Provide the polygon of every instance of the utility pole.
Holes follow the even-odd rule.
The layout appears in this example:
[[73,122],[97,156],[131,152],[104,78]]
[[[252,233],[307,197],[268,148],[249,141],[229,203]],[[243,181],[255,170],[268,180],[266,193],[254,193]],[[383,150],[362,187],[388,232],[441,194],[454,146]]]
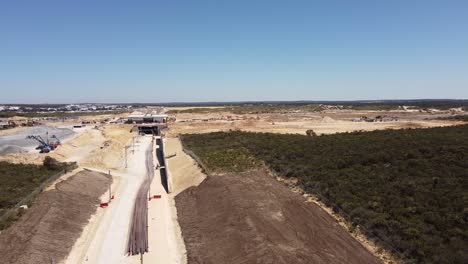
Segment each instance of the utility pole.
[[135,135],[132,139],[132,154],[134,154],[135,148]]
[[[109,183],[109,201],[110,203],[112,198],[111,191],[111,183]],[[109,176],[111,176],[110,171],[109,169]]]
[[126,169],[128,165],[127,160],[127,149],[130,147],[128,146],[124,146],[125,154],[125,167]]

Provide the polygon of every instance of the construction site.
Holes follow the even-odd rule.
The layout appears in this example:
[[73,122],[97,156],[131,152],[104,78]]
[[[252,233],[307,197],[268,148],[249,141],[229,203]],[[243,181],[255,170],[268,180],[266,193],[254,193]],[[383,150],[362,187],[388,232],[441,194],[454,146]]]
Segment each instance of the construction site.
[[[232,112],[170,113],[181,108],[166,108],[155,112],[143,107],[137,113],[99,117],[88,117],[66,122],[56,121],[34,126],[2,130],[0,136],[0,161],[18,164],[41,164],[47,156],[62,162],[76,162],[77,168],[67,171],[42,190],[17,221],[0,233],[0,252],[4,257],[4,263],[251,263],[395,263],[391,257],[380,255],[369,241],[352,236],[326,208],[309,201],[289,187],[277,181],[266,170],[258,170],[243,174],[208,175],[199,162],[184,146],[180,139],[180,134],[201,133],[220,131],[244,131],[298,134],[305,134],[308,129],[320,134],[331,134],[343,132],[432,127],[457,125],[464,122],[429,119],[427,113],[400,111],[352,111],[333,109],[319,112],[271,113],[253,113],[237,114]],[[358,122],[363,116],[393,116],[378,122]]]

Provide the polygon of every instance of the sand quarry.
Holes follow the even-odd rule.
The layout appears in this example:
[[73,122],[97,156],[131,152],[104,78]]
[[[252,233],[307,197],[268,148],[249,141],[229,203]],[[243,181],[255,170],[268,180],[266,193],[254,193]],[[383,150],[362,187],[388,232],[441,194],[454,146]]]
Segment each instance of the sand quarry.
[[[163,197],[149,204],[149,225],[150,252],[144,255],[144,260],[153,263],[277,263],[321,263],[377,263],[390,261],[375,256],[372,247],[353,238],[326,209],[308,201],[285,185],[278,182],[264,171],[251,172],[247,175],[205,175],[194,160],[183,151],[178,135],[185,133],[203,133],[216,131],[239,130],[262,132],[305,134],[306,129],[313,129],[318,135],[363,130],[414,128],[454,125],[461,122],[426,120],[435,117],[429,114],[403,111],[396,112],[346,111],[337,110],[312,113],[271,113],[238,115],[226,112],[174,115],[176,121],[170,122],[164,136],[168,173],[172,192],[165,195],[158,180],[152,183],[153,192]],[[132,204],[144,172],[144,150],[149,142],[147,137],[136,137],[135,133],[130,132],[132,125],[117,124],[93,125],[77,129],[61,130],[64,124],[48,122],[47,126],[68,133],[63,138],[63,144],[49,155],[61,161],[78,162],[79,169],[62,177],[53,185],[37,197],[33,205],[22,218],[0,234],[0,243],[5,263],[36,263],[32,259],[48,262],[52,256],[56,263],[140,263],[140,256],[126,257],[124,250]],[[7,150],[0,155],[0,160],[19,163],[41,163],[46,155],[37,153],[33,145],[26,145],[10,140],[19,139],[31,132],[24,128],[17,128],[0,132],[0,146]],[[398,121],[369,123],[351,121],[362,116],[374,117],[378,115],[397,117]],[[114,199],[108,208],[98,208],[99,202],[108,201],[110,182]],[[28,254],[17,255],[22,250]]]

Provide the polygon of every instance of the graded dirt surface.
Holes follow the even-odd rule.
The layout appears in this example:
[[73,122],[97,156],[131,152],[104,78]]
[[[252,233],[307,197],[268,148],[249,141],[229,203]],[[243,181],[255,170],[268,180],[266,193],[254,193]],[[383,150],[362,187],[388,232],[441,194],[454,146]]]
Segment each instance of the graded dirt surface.
[[[287,133],[292,133],[305,134],[306,130],[310,129],[314,130],[317,134],[329,134],[356,131],[360,130],[365,131],[369,131],[385,129],[419,128],[445,126],[454,125],[464,123],[459,121],[437,120],[433,120],[437,117],[448,115],[446,114],[435,115],[426,113],[398,111],[367,111],[335,110],[333,111],[311,112],[304,112],[244,114],[235,114],[228,112],[196,113],[185,113],[175,114],[176,121],[170,124],[168,135],[174,135],[188,133],[206,133],[219,131],[238,130],[256,132]],[[373,118],[377,116],[394,117],[398,121],[372,122],[354,122],[353,119],[359,119],[362,115]]]
[[338,222],[316,204],[307,202],[305,198],[293,192],[262,170],[245,173],[217,175],[209,177],[197,187],[188,188],[176,197],[176,202],[179,222],[186,245],[188,263],[198,264],[237,263],[247,264],[252,263],[269,263],[273,264],[308,263],[382,263],[340,226]]
[[34,127],[30,127],[19,130],[15,130],[9,134],[0,135],[0,155],[8,154],[17,152],[20,153],[27,151],[29,149],[33,149],[40,144],[35,140],[31,139],[27,139],[27,136],[32,135],[36,135],[40,136],[45,140],[47,140],[47,132],[50,140],[54,140],[50,138],[53,135],[57,136],[60,140],[63,140],[72,137],[75,132],[70,128],[62,128],[51,126],[38,126]]
[[[201,170],[197,163],[188,155],[183,151],[182,145],[179,138],[167,138],[165,142],[166,161],[169,169],[169,174],[170,182],[172,185],[172,193],[174,196],[186,189],[193,186],[197,186],[207,177]],[[169,158],[168,156],[173,156]]]
[[31,208],[14,224],[0,234],[0,254],[2,258],[1,263],[9,264],[51,263],[52,257],[55,263],[60,263],[69,253],[73,245],[80,235],[84,227],[88,222],[91,215],[95,213],[100,202],[99,197],[105,193],[111,180],[105,174],[84,170],[56,184],[55,188],[49,190],[42,193],[35,199]]
[[136,135],[130,132],[132,125],[107,125],[98,129],[100,134],[99,139],[102,139],[91,152],[81,155],[82,160],[79,164],[85,167],[90,167],[108,169],[118,169],[124,167],[125,150],[125,146],[130,144],[132,137]]
[[0,160],[15,163],[30,163],[41,164],[45,156],[50,156],[60,161],[73,162],[77,162],[81,166],[89,168],[95,168],[114,169],[124,166],[125,146],[129,144],[134,134],[129,132],[133,125],[113,124],[112,125],[100,126],[96,129],[90,126],[72,130],[76,132],[73,137],[65,141],[55,150],[47,154],[41,154],[36,150],[33,149],[26,153],[15,153],[4,155],[0,155]]

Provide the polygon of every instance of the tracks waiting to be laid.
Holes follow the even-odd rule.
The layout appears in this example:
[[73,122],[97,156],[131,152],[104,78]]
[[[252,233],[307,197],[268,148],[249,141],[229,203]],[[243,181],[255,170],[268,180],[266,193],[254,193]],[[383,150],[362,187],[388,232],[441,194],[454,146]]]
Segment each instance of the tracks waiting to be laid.
[[150,187],[151,181],[153,180],[154,176],[153,152],[154,138],[150,145],[146,151],[146,170],[147,176],[141,185],[136,196],[134,208],[131,223],[128,242],[127,249],[127,254],[132,255],[143,254],[148,251],[148,194]]

